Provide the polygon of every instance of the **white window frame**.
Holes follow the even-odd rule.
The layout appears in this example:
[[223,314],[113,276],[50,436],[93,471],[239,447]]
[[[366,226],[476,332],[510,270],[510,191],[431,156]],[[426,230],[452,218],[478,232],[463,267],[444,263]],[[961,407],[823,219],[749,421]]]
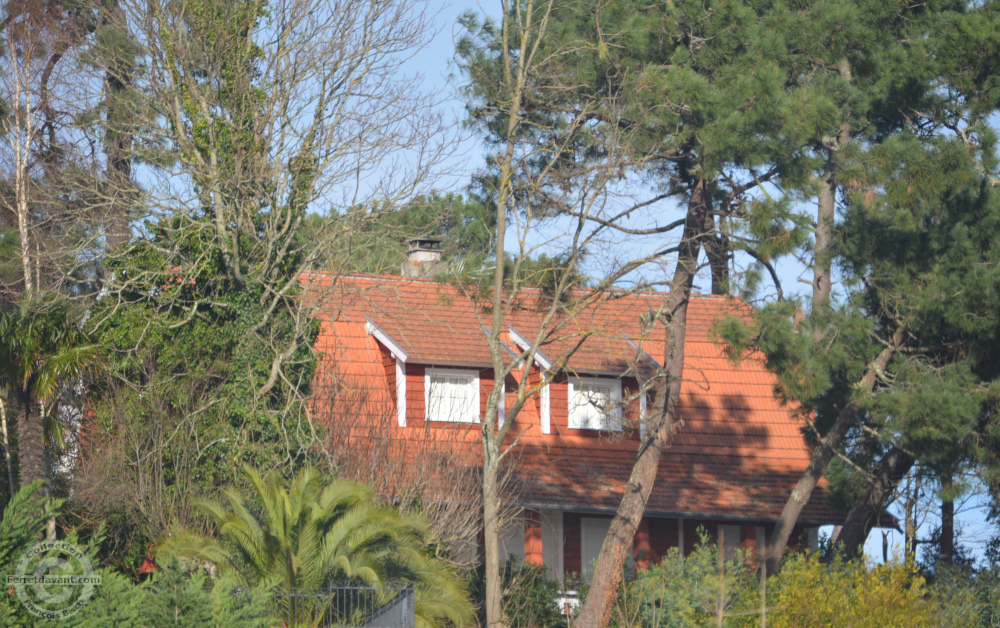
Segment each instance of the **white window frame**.
[[506,403],[505,399],[506,395],[506,385],[505,378],[494,379],[494,386],[501,386],[502,391],[499,397],[497,414],[498,426],[503,427],[506,415]]
[[647,398],[646,392],[644,390],[640,390],[639,397],[640,405],[639,416],[640,440],[644,439],[646,435],[647,421],[648,417]]
[[540,417],[541,430],[543,434],[551,434],[551,422],[550,385],[546,384],[539,390],[541,408]]
[[[605,377],[576,377],[569,379],[568,388],[568,428],[573,429],[585,429],[605,431],[622,431],[622,412],[621,408],[622,394],[622,384],[620,379]],[[574,411],[577,406],[575,400],[577,389],[584,384],[595,386],[609,386],[611,391],[611,399],[612,409],[603,427],[582,426],[578,423],[574,424]]]
[[[427,367],[425,371],[424,393],[425,409],[425,420],[437,422],[472,423],[480,423],[480,381],[479,372],[475,370],[449,368]],[[430,396],[431,380],[433,376],[446,377],[451,376],[466,377],[470,378],[472,390],[472,399],[471,406],[467,415],[458,419],[432,417],[430,411]]]

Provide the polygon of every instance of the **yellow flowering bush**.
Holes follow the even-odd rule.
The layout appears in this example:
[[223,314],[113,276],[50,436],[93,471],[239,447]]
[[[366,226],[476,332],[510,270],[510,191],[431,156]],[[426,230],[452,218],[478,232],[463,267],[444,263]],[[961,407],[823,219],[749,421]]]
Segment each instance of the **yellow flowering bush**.
[[780,573],[768,582],[768,612],[767,623],[770,628],[831,627],[842,628],[912,628],[938,625],[938,603],[931,598],[925,581],[911,562],[894,561],[879,565],[868,565],[861,561],[836,560],[830,564],[823,563],[816,552],[791,556],[782,566]]

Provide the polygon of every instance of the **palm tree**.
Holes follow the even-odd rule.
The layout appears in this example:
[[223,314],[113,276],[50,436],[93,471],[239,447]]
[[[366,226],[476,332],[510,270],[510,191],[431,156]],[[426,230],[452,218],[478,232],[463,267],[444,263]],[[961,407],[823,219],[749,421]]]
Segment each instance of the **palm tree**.
[[418,515],[401,513],[395,508],[374,504],[374,490],[363,484],[327,478],[312,466],[300,470],[287,492],[276,472],[264,477],[249,467],[244,468],[260,507],[251,507],[241,493],[231,489],[225,492],[229,506],[202,500],[197,505],[218,528],[219,540],[184,533],[162,547],[236,573],[247,586],[266,584],[275,586],[278,592],[307,588],[325,588],[332,581],[355,581],[378,587],[400,580],[415,583],[417,626],[439,626],[446,619],[457,625],[466,625],[474,613],[463,581],[449,564],[428,554],[426,519]]
[[62,427],[50,402],[67,383],[77,379],[95,364],[99,351],[98,345],[91,345],[66,302],[55,297],[38,296],[22,301],[13,311],[0,313],[0,386],[6,390],[17,409],[18,454],[20,486],[26,486],[37,480],[50,480],[50,455],[62,444]]

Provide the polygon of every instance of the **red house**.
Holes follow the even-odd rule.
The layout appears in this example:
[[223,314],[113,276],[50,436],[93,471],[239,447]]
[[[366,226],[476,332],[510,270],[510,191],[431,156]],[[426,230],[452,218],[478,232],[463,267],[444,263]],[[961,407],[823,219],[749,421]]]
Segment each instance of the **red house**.
[[[334,435],[328,447],[335,454],[352,453],[340,462],[366,480],[391,488],[408,481],[420,483],[441,499],[461,500],[447,473],[461,469],[474,473],[481,453],[479,430],[489,392],[496,386],[487,343],[491,313],[458,286],[422,278],[310,274],[302,279],[323,326],[316,348],[323,355],[315,388],[314,418]],[[572,303],[561,317],[559,331],[547,338],[528,377],[538,383],[545,368],[556,373],[554,380],[531,399],[516,418],[509,438],[512,497],[523,510],[509,523],[506,549],[530,562],[545,562],[556,576],[586,572],[599,551],[630,472],[643,428],[643,413],[649,400],[639,393],[639,379],[663,353],[662,327],[642,336],[639,322],[665,295],[615,293],[581,306]],[[678,413],[683,423],[661,460],[655,486],[633,548],[635,562],[657,561],[673,546],[690,553],[701,525],[713,536],[723,533],[726,549],[760,547],[811,455],[796,408],[782,404],[775,396],[776,380],[757,355],[735,364],[711,338],[712,323],[728,315],[747,316],[749,308],[735,298],[695,295],[690,302],[684,378]],[[511,362],[536,335],[547,298],[543,290],[526,290],[501,333]],[[816,540],[817,526],[840,523],[844,516],[827,505],[821,486],[804,510],[794,538]],[[506,404],[511,404],[517,380],[507,379]],[[568,359],[564,359],[586,334],[586,340]]]

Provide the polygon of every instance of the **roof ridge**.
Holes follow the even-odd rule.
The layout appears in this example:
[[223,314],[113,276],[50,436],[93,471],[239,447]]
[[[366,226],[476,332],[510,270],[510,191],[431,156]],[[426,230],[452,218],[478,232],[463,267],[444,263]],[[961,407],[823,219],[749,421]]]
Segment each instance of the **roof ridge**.
[[[449,287],[458,287],[457,282],[443,281],[433,277],[410,277],[398,275],[371,273],[354,273],[338,274],[332,271],[311,270],[303,272],[302,276],[316,275],[314,276],[356,280],[371,280],[390,281],[396,283],[407,283],[434,284]],[[692,292],[691,297],[699,299],[722,300],[729,300],[748,305],[744,299],[735,295],[706,294],[698,292]],[[634,289],[622,288],[609,288],[608,293],[629,294],[636,296],[668,295],[669,291],[638,291]],[[536,286],[522,286],[520,290],[540,292],[544,289]]]

